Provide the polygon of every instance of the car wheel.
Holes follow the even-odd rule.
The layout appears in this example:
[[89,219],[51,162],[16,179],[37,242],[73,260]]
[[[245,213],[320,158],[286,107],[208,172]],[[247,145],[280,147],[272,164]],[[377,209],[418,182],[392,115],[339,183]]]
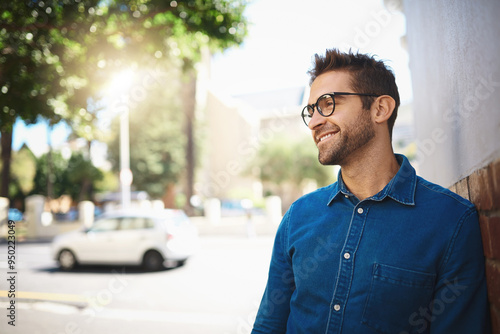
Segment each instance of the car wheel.
[[58,257],[59,265],[62,270],[71,270],[76,267],[77,263],[76,257],[74,255],[70,250],[65,249],[60,252]]
[[162,255],[155,251],[148,251],[144,256],[142,265],[145,271],[157,271],[163,269],[163,264],[164,260],[162,256]]

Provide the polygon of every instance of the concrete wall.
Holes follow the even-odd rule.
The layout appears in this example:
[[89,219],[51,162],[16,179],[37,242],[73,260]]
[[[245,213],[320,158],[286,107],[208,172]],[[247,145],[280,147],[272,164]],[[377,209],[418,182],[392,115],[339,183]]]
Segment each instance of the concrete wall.
[[404,9],[407,20],[407,37],[414,94],[414,104],[417,142],[419,154],[417,159],[419,172],[423,177],[447,187],[474,203],[479,213],[486,265],[486,275],[493,333],[500,334],[500,59],[500,0],[446,0],[430,1],[404,0]]
[[414,96],[414,103],[417,144],[419,148],[418,165],[420,174],[429,180],[448,187],[467,176],[479,168],[483,167],[500,156],[500,63],[498,59],[500,55],[500,0],[448,0],[428,1],[404,0],[404,9],[407,21],[407,37]]

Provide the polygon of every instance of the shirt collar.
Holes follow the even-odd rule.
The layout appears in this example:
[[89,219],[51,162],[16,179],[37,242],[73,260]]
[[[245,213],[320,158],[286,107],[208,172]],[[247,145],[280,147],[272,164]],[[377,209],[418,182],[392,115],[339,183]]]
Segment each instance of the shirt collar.
[[[396,201],[406,205],[415,205],[414,198],[415,200],[415,193],[417,178],[415,170],[404,155],[394,154],[400,166],[398,172],[384,188],[384,189],[369,199],[381,202],[385,197],[389,197]],[[328,204],[329,205],[342,194],[344,195],[353,196],[353,195],[347,188],[342,179],[341,169],[338,174],[337,182],[334,184],[332,194],[329,199]]]

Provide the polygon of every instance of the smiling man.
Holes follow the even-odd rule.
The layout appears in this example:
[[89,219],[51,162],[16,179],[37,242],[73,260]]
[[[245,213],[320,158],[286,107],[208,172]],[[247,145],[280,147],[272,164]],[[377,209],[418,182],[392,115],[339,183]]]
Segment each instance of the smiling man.
[[476,209],[471,203],[448,190],[420,178],[404,155],[394,154],[391,143],[392,132],[399,104],[399,95],[393,73],[381,62],[368,55],[344,53],[331,49],[324,56],[316,55],[314,66],[310,71],[311,83],[309,104],[302,110],[302,118],[311,131],[312,137],[317,146],[319,161],[325,165],[340,165],[337,182],[302,197],[293,203],[283,218],[275,239],[267,286],[251,333],[343,333],[352,334],[389,333],[393,334],[414,333],[489,333],[489,327],[483,251]]

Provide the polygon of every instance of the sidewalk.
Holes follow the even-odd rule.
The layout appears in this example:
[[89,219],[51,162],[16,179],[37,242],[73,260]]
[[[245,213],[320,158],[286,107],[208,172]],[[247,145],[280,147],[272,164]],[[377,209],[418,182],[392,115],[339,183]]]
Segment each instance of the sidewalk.
[[250,221],[246,216],[233,216],[231,217],[223,217],[217,222],[211,222],[204,217],[191,217],[190,219],[197,228],[200,236],[210,235],[235,236],[251,237],[254,236],[274,236],[278,227],[278,224],[269,222],[265,216],[253,216]]

